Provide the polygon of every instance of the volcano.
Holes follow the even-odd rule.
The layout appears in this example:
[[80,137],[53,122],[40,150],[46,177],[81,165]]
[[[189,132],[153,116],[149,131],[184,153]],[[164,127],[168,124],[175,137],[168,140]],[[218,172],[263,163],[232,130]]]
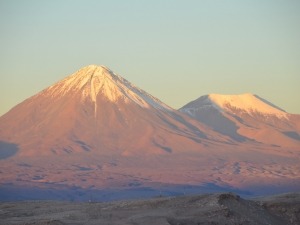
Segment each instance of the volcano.
[[134,154],[166,154],[186,148],[191,149],[198,149],[203,139],[208,139],[203,126],[192,124],[190,119],[167,106],[157,99],[136,87],[104,66],[91,65],[83,68],[70,76],[21,103],[0,119],[1,126],[0,131],[1,138],[19,145],[20,151],[16,154],[22,156],[56,155],[86,152],[105,154],[129,155]]
[[[151,196],[163,193],[169,195],[207,191],[231,190],[250,194],[273,193],[298,189],[300,185],[299,178],[300,171],[299,166],[300,151],[296,143],[282,147],[255,139],[253,134],[246,135],[235,127],[241,124],[236,124],[227,117],[228,129],[234,128],[234,135],[229,135],[225,129],[213,127],[210,119],[200,120],[192,115],[191,110],[176,111],[104,66],[91,65],[81,69],[16,106],[0,118],[0,199],[80,199],[87,200],[92,195],[101,200]],[[277,118],[284,121],[292,118],[280,109],[275,108]],[[225,119],[223,108],[216,103],[211,107],[223,116],[221,122]],[[285,136],[290,139],[295,133],[286,133]],[[259,131],[261,126],[256,125],[255,129]],[[283,126],[291,126],[282,121]],[[284,132],[295,132],[286,129]],[[239,121],[237,117],[231,116]],[[187,116],[184,112],[189,112]]]

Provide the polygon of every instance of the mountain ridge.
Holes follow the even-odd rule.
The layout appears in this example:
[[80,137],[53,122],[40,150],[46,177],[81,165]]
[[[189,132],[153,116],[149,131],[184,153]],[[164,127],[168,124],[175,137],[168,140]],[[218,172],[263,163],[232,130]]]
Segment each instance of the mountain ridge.
[[[289,116],[289,120],[283,120],[279,117],[264,117],[259,114],[250,114],[234,109],[234,115],[210,106],[205,102],[207,108],[202,121],[173,109],[154,97],[105,67],[99,66],[87,66],[20,103],[0,118],[0,169],[1,175],[0,186],[7,187],[3,190],[18,190],[24,186],[32,193],[48,193],[48,189],[60,191],[71,190],[72,196],[78,192],[89,192],[97,193],[102,190],[114,190],[119,193],[125,190],[146,194],[156,192],[163,187],[171,191],[184,192],[187,184],[193,190],[233,190],[256,194],[263,193],[271,187],[274,194],[277,190],[295,190],[299,185],[299,161],[300,155],[297,129],[287,129],[299,125],[290,123],[297,120],[297,116]],[[219,124],[227,125],[220,130],[211,125]],[[273,134],[277,142],[273,144]],[[259,139],[267,136],[267,141]],[[282,146],[282,141],[288,142]],[[275,125],[279,129],[272,129]]]
[[239,109],[245,111],[246,113],[257,112],[264,114],[275,115],[279,117],[286,117],[286,112],[280,108],[271,103],[255,94],[247,93],[235,95],[227,95],[218,94],[214,94],[210,94],[202,96],[195,100],[181,107],[187,109],[189,105],[194,105],[192,104],[201,100],[202,101],[207,100],[206,105],[210,105],[222,111],[227,110],[231,107]]
[[202,96],[180,108],[179,111],[183,112],[203,123],[209,126],[213,129],[238,141],[253,140],[264,143],[282,146],[293,146],[296,148],[300,148],[298,141],[286,134],[291,133],[296,137],[300,132],[299,125],[300,115],[290,114],[266,100],[254,94],[246,93],[247,94],[235,95],[226,95],[214,94]]

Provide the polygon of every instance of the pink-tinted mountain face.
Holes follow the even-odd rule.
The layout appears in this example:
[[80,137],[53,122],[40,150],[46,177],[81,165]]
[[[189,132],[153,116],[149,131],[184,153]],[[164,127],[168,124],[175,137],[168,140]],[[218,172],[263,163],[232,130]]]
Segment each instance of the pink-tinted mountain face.
[[[171,193],[187,192],[186,187],[192,187],[193,192],[203,190],[210,191],[223,189],[245,191],[256,194],[263,193],[270,187],[274,187],[272,192],[297,189],[300,185],[300,175],[299,160],[300,156],[298,134],[299,126],[297,115],[290,115],[268,104],[274,111],[271,117],[266,117],[265,111],[259,113],[245,105],[241,110],[233,104],[224,106],[219,103],[210,104],[210,100],[199,110],[191,103],[180,112],[173,109],[105,67],[92,65],[83,68],[59,82],[47,88],[16,106],[0,118],[0,188],[4,197],[10,194],[9,200],[20,190],[36,190],[30,194],[16,195],[20,198],[44,198],[38,190],[52,190],[75,190],[71,196],[93,191],[100,191],[99,195],[106,190],[131,191],[142,190],[141,196],[150,195],[149,190],[167,190]],[[264,138],[264,133],[270,132],[268,138],[276,134],[289,140],[283,145],[276,136],[276,143]],[[275,125],[280,128],[273,129]],[[198,116],[198,111],[203,111]],[[270,110],[267,106],[264,110]]]

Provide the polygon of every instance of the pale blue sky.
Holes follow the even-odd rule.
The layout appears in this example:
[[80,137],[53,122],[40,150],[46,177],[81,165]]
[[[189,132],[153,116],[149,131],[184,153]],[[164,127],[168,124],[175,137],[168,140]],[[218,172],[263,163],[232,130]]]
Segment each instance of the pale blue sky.
[[0,115],[6,112],[13,106],[84,66],[91,64],[105,65],[131,82],[175,108],[179,108],[188,102],[208,93],[235,94],[249,92],[257,94],[291,113],[300,113],[300,0],[185,0],[180,1],[170,0],[135,0],[104,1],[74,0],[18,0],[0,0]]

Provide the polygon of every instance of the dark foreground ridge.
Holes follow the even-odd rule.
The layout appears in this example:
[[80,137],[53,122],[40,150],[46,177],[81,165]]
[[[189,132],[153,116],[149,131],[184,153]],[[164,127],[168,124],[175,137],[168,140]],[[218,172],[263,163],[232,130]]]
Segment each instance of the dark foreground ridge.
[[30,225],[64,225],[89,224],[134,225],[138,224],[149,225],[189,225],[212,224],[270,224],[274,225],[289,224],[300,224],[300,193],[293,193],[265,198],[258,198],[254,200],[246,200],[241,198],[237,195],[230,193],[223,193],[219,194],[210,194],[191,196],[161,198],[157,198],[149,200],[127,201],[123,201],[106,203],[93,202],[87,203],[80,203],[49,201],[14,202],[0,203],[0,218],[1,224]]

